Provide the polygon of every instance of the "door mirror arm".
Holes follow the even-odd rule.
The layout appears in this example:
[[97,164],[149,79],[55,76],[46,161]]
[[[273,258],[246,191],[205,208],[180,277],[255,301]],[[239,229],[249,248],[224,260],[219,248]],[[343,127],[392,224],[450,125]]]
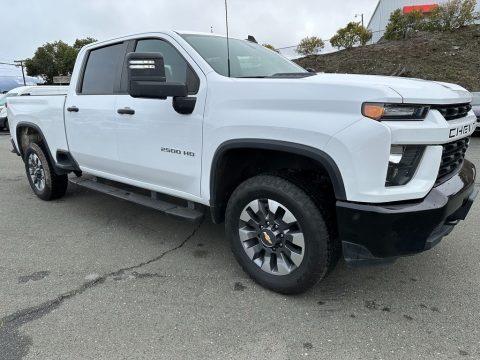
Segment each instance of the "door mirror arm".
[[173,107],[177,113],[186,115],[191,114],[193,113],[196,103],[197,98],[195,97],[191,97],[184,96],[180,97],[174,97],[172,103]]

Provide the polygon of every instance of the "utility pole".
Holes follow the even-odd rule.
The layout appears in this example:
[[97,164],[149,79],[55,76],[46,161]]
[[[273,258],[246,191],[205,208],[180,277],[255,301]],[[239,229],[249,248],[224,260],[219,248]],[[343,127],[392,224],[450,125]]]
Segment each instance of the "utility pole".
[[363,13],[361,14],[355,14],[355,18],[360,17],[361,17],[361,23],[363,28],[364,26],[364,15]]
[[24,70],[24,64],[25,60],[14,60],[15,66],[20,67],[21,67],[22,71],[23,80],[24,86],[26,86],[26,82]]

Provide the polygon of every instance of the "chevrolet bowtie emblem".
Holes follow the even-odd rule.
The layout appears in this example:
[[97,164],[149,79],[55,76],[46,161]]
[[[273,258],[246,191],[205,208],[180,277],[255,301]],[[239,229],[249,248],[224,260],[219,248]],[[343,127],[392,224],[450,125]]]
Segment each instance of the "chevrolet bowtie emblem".
[[263,234],[265,241],[266,241],[271,244],[272,244],[272,242],[270,236],[269,237],[268,233],[264,232]]

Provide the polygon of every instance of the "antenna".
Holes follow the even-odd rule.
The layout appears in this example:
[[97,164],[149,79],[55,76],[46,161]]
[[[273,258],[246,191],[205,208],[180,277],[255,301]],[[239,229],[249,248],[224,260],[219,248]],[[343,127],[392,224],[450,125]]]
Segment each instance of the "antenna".
[[225,19],[226,25],[227,43],[227,61],[228,73],[228,77],[231,77],[230,55],[229,40],[229,34],[228,17],[228,13],[227,0],[225,0]]

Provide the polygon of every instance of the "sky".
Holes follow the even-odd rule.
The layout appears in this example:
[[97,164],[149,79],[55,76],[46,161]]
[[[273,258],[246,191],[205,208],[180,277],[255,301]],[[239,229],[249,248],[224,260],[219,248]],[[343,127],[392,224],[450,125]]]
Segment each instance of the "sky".
[[[76,38],[92,37],[101,40],[137,33],[166,30],[188,30],[210,32],[212,26],[215,33],[225,34],[224,0],[16,0],[3,4],[0,44],[0,62],[5,62],[32,57],[36,49],[44,43],[59,40],[72,44]],[[303,37],[315,35],[327,40],[341,27],[355,20],[355,14],[364,13],[366,25],[377,4],[376,0],[228,0],[230,33],[232,37],[245,38],[249,34],[254,35],[260,43],[269,43],[279,48],[297,44]],[[0,64],[0,73],[16,70]]]

